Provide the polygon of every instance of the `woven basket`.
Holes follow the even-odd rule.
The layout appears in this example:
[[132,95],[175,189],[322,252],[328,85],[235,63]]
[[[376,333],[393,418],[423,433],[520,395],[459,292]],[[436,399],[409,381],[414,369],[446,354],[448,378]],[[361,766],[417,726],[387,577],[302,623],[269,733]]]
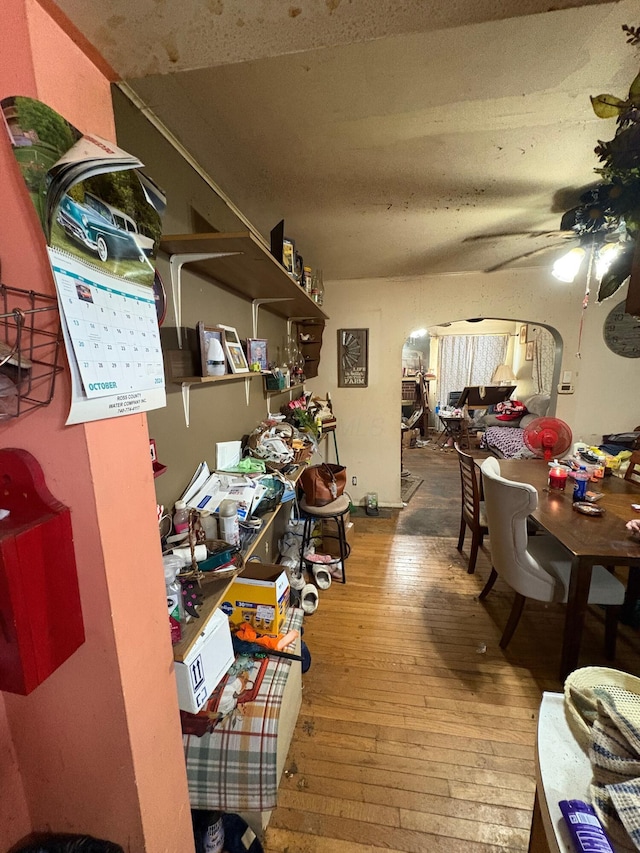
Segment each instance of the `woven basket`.
[[591,742],[591,729],[597,714],[597,699],[599,695],[606,695],[614,700],[617,708],[640,730],[640,679],[623,671],[605,667],[585,667],[574,671],[568,676],[564,686],[565,708],[568,721],[573,731],[583,748],[588,749]]

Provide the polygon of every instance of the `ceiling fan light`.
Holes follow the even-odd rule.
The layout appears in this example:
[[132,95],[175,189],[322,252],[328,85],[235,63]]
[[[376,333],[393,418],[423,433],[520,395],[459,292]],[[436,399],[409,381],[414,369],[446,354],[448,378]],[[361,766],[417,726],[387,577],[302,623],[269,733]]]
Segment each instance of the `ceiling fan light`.
[[606,273],[607,273],[614,260],[619,253],[620,248],[617,243],[606,243],[599,248],[596,263],[596,277],[599,282]]
[[552,274],[557,280],[568,283],[572,283],[576,277],[586,253],[584,249],[580,247],[576,247],[558,259],[554,264],[552,270]]

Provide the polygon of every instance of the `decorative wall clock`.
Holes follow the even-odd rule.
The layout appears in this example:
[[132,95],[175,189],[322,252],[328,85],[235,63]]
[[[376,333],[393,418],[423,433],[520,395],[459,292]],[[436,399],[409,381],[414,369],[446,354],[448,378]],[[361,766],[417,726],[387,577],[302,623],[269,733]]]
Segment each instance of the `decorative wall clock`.
[[603,328],[603,337],[608,348],[618,355],[628,358],[640,358],[640,319],[630,314],[625,312],[625,302],[623,301],[614,307],[607,316]]

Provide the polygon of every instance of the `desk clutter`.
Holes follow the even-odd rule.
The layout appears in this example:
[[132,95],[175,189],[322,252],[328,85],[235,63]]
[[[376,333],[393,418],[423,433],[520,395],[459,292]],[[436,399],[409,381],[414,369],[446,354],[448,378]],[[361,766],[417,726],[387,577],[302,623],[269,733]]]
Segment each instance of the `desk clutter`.
[[[320,593],[330,588],[333,579],[345,580],[345,563],[351,548],[350,498],[344,493],[347,478],[344,466],[330,463],[310,464],[328,420],[332,432],[337,424],[328,397],[323,401],[304,394],[261,423],[242,440],[217,443],[214,465],[202,460],[169,514],[159,507],[158,516],[171,636],[196,849],[206,836],[206,851],[262,850],[257,840],[245,847],[219,841],[221,824],[231,816],[247,817],[256,833],[275,805],[279,780],[301,702],[301,677],[311,667],[311,655],[302,638],[304,618],[317,611]],[[262,563],[258,549],[272,558]]]

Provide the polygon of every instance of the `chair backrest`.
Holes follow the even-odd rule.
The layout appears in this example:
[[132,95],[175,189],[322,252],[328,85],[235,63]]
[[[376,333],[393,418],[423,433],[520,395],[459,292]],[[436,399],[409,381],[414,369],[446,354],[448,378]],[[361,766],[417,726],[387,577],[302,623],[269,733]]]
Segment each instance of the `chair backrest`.
[[629,464],[625,474],[625,479],[640,485],[640,451],[633,451],[629,460]]
[[458,457],[461,481],[462,509],[463,515],[466,521],[472,526],[477,526],[479,522],[480,500],[480,486],[478,478],[478,473],[475,462],[472,456],[463,452],[456,441],[454,445]]
[[553,601],[556,581],[528,552],[527,518],[538,506],[538,494],[536,489],[528,484],[507,480],[500,475],[500,467],[497,458],[487,457],[481,466],[486,513],[488,521],[490,550],[493,565],[499,576],[517,592],[525,596],[544,601]]

